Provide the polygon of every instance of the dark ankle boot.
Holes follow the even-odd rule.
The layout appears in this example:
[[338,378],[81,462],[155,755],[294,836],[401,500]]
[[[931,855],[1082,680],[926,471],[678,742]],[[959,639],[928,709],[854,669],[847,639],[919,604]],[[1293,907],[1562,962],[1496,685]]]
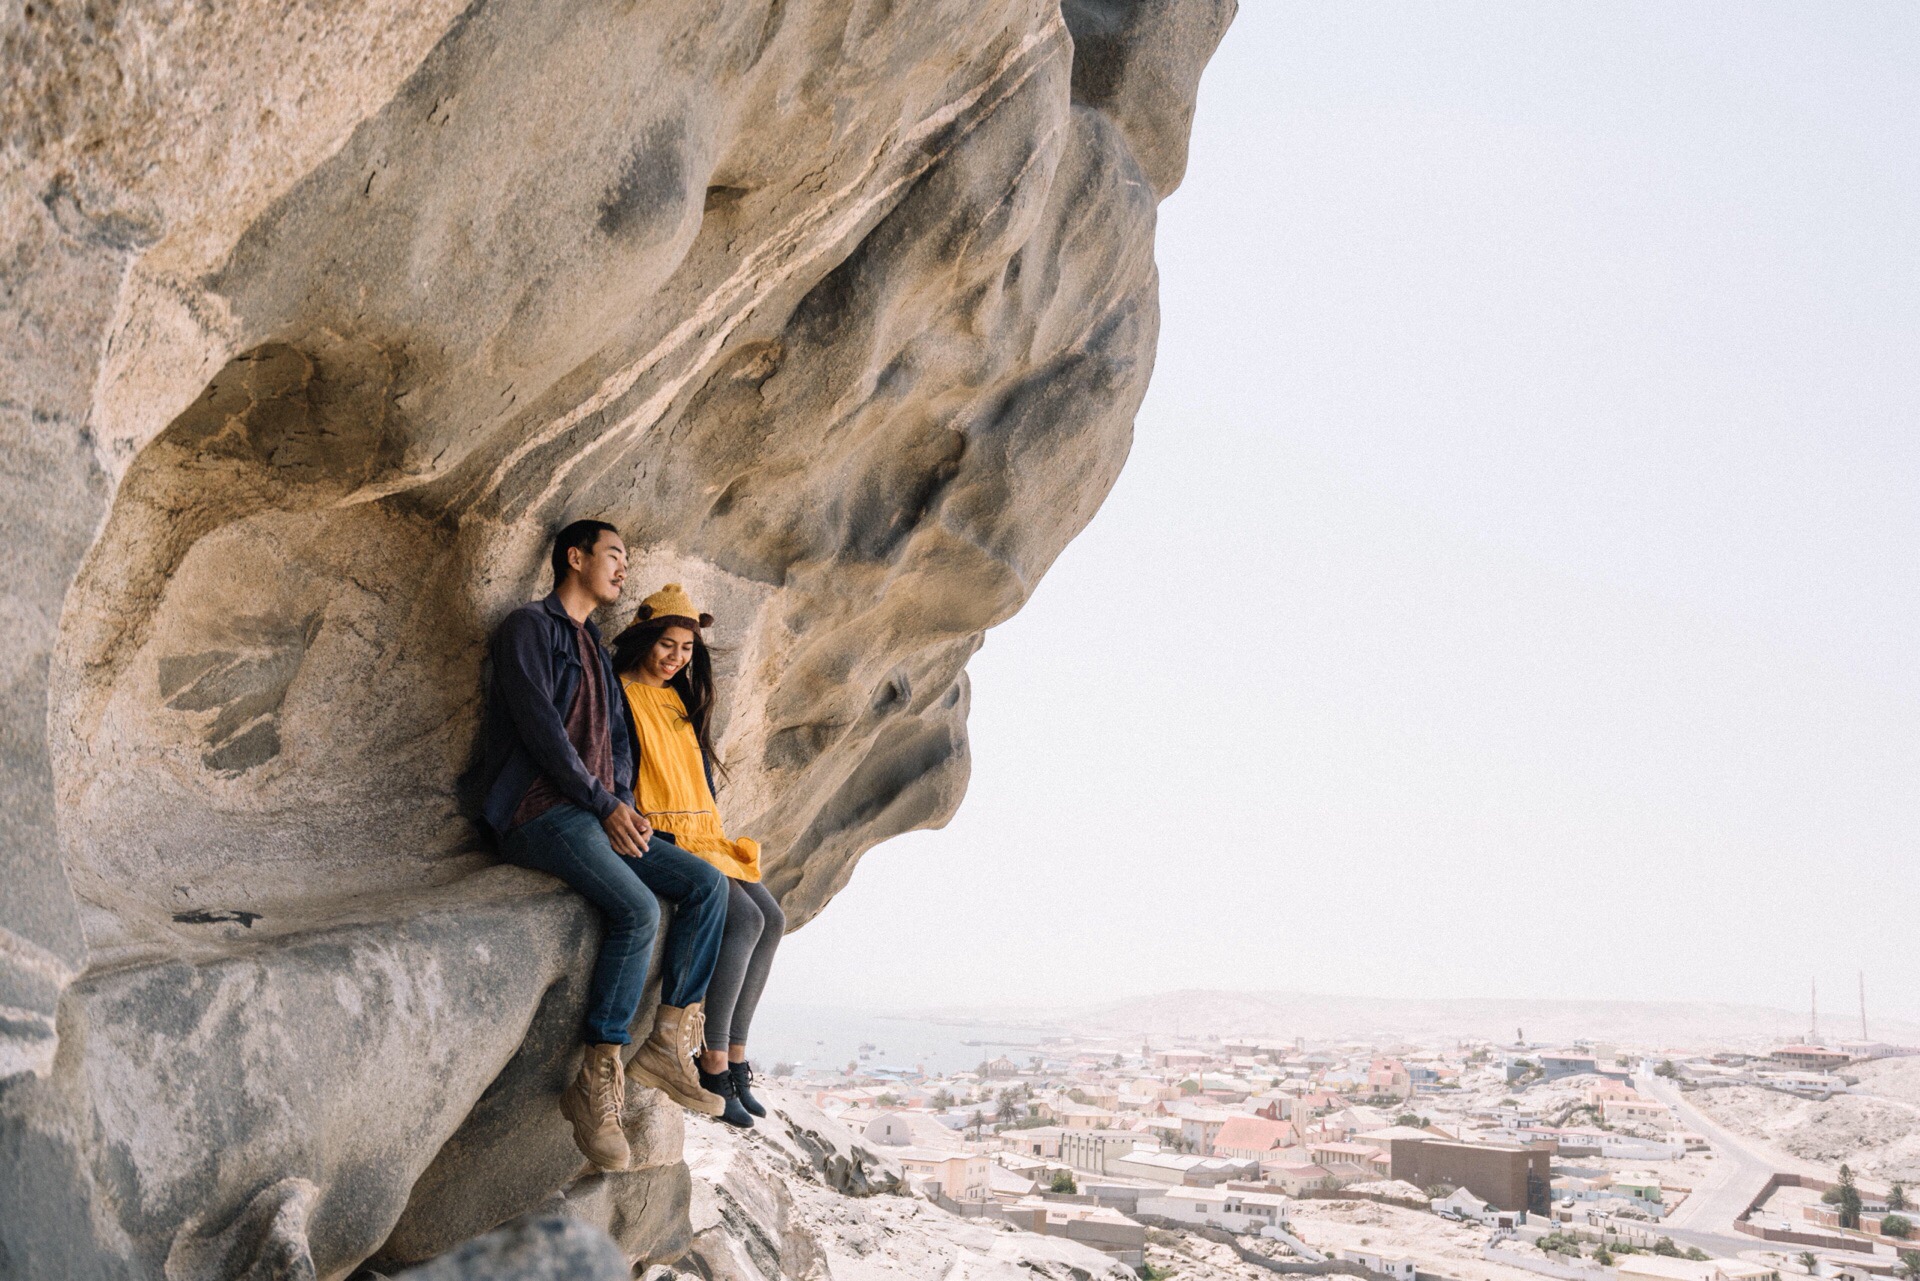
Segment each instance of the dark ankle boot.
[[698,1074],[701,1089],[718,1096],[724,1101],[724,1110],[719,1117],[723,1122],[743,1129],[753,1127],[753,1118],[742,1104],[735,1091],[733,1074],[727,1071],[716,1074],[711,1074],[700,1068]]
[[763,1118],[767,1116],[766,1108],[752,1094],[749,1087],[753,1076],[750,1064],[744,1061],[729,1064],[729,1074],[733,1082],[734,1094],[746,1111],[757,1117]]

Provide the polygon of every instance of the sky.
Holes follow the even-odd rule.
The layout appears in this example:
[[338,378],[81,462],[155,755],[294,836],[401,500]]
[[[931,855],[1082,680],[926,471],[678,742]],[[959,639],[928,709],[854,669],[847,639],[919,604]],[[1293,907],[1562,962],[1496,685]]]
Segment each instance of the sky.
[[1079,1003],[1193,987],[1402,996],[1715,1000],[1803,1008],[1816,978],[1827,1009],[1851,1012],[1862,970],[1871,1011],[1920,1018],[1920,123],[1920,8],[1906,3],[1244,3],[1202,82],[1187,179],[1160,212],[1161,343],[1127,467],[1101,513],[973,662],[973,784],[952,824],[877,847],[823,916],[785,941],[767,1002],[900,1007]]

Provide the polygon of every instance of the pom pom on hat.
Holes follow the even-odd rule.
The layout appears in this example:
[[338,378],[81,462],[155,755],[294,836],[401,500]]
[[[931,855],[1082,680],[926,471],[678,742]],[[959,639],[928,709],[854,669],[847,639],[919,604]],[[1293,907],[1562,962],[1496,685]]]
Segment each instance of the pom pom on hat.
[[702,629],[713,626],[713,615],[697,610],[681,584],[669,583],[643,600],[636,614],[638,620],[665,618],[684,619],[695,623]]

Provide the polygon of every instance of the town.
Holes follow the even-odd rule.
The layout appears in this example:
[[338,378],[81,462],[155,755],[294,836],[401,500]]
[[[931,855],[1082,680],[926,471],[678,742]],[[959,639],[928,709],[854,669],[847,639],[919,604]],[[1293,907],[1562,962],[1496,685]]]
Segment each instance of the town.
[[1460,1042],[1442,1047],[1280,1044],[1254,1039],[1127,1043],[1112,1037],[1058,1036],[944,1076],[857,1060],[832,1069],[779,1067],[777,1085],[835,1120],[876,1161],[896,1168],[906,1189],[960,1216],[994,1220],[1092,1246],[1147,1278],[1332,1272],[1409,1281],[1515,1281],[1536,1274],[1572,1281],[1777,1281],[1796,1274],[1859,1281],[1880,1277],[1920,1278],[1920,1244],[1903,1186],[1792,1156],[1718,1121],[1701,1103],[1720,1093],[1755,1090],[1788,1103],[1847,1094],[1862,1066],[1909,1059],[1917,1050],[1861,1041],[1691,1054],[1584,1041],[1567,1044]]

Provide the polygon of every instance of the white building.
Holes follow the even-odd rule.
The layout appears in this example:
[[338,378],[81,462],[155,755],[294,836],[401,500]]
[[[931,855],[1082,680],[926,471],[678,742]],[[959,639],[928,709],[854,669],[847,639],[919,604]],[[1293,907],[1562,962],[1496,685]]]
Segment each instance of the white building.
[[1336,1255],[1340,1259],[1358,1263],[1370,1271],[1393,1278],[1397,1281],[1415,1281],[1417,1268],[1414,1260],[1403,1255],[1374,1252],[1362,1249],[1340,1249]]
[[1284,1221],[1289,1198],[1269,1193],[1230,1191],[1217,1188],[1173,1187],[1163,1191],[1143,1192],[1138,1201],[1137,1213],[1190,1225],[1216,1227],[1238,1234],[1263,1233],[1266,1228],[1278,1228]]

